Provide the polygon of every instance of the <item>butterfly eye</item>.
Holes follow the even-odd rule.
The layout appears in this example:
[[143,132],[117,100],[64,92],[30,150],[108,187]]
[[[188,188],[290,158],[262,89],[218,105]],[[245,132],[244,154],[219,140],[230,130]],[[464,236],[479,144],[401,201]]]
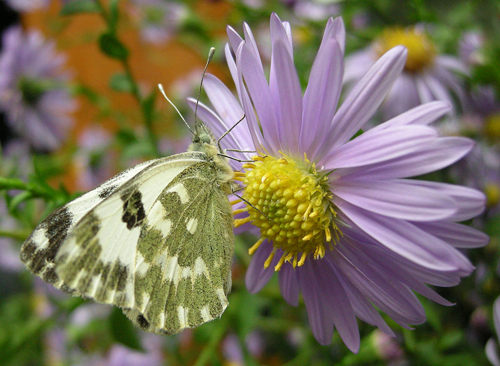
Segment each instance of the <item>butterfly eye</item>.
[[209,135],[205,134],[199,136],[200,141],[204,143],[209,144],[211,143],[211,139]]

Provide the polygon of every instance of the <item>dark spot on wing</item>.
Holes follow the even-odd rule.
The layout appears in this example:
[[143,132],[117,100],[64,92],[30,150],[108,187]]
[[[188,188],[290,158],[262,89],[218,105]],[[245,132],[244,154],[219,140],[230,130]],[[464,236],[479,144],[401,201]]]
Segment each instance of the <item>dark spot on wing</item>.
[[150,326],[150,324],[142,314],[138,316],[137,317],[137,322],[141,328],[146,329],[148,329]]
[[104,199],[105,199],[108,197],[116,190],[117,186],[113,185],[102,189],[99,193],[99,198]]
[[43,230],[48,242],[47,246],[43,248],[38,247],[42,243],[36,243],[33,239],[33,234],[24,244],[21,251],[21,260],[26,263],[31,270],[36,274],[40,275],[44,280],[50,283],[54,283],[58,281],[58,277],[55,273],[53,268],[54,264],[54,260],[62,243],[67,236],[70,226],[71,228],[73,216],[67,207],[63,206],[52,213],[42,222],[35,232]]
[[64,206],[59,209],[53,212],[45,221],[47,225],[46,237],[48,238],[49,244],[46,250],[46,259],[51,262],[53,262],[59,248],[61,244],[66,237],[69,229],[72,223],[73,216],[66,206]]
[[50,267],[46,269],[44,273],[44,280],[50,283],[55,283],[59,281],[59,277],[55,271],[55,269],[54,267]]
[[24,243],[20,256],[21,260],[26,263],[30,261],[34,258],[35,254],[37,248],[35,244],[32,240],[29,240]]
[[94,245],[96,242],[96,236],[100,229],[100,222],[98,217],[95,213],[91,211],[86,215],[84,217],[76,227],[74,233],[76,240],[76,244],[80,246],[84,249]]
[[115,269],[114,270],[113,274],[114,278],[113,282],[116,282],[116,288],[118,292],[122,292],[125,288],[127,280],[128,274],[128,268],[118,262]]
[[135,227],[140,226],[145,217],[145,211],[141,200],[143,196],[139,190],[135,189],[130,195],[130,189],[122,195],[121,198],[123,202],[123,210],[122,221],[127,224],[127,228],[130,230]]

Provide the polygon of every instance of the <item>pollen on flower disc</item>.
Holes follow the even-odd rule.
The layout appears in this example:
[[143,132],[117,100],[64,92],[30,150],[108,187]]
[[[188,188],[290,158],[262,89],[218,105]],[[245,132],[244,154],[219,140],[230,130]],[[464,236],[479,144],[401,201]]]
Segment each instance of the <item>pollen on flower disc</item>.
[[412,73],[417,73],[422,71],[433,63],[436,55],[435,47],[433,43],[425,33],[415,28],[389,28],[384,31],[378,39],[376,43],[377,58],[381,56],[395,46],[402,45],[406,47],[408,51],[408,54],[405,65],[405,71]]
[[284,253],[275,269],[279,270],[285,261],[293,261],[294,266],[303,264],[306,257],[311,252],[316,260],[324,256],[326,243],[332,243],[332,230],[337,239],[339,231],[334,221],[335,211],[331,202],[332,195],[328,188],[327,177],[318,173],[315,168],[306,158],[304,162],[298,162],[286,156],[279,158],[268,156],[254,158],[254,163],[245,165],[246,170],[244,182],[246,186],[243,197],[249,202],[248,210],[252,223],[260,229],[261,238],[254,247],[250,249],[251,254],[265,238],[272,242],[275,249],[266,263],[267,267],[273,258],[276,249],[282,249]]

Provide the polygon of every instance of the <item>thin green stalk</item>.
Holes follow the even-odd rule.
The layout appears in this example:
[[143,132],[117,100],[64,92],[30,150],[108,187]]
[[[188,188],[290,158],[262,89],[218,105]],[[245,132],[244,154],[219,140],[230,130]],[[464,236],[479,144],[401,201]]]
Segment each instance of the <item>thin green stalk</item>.
[[22,241],[26,240],[27,236],[28,238],[29,233],[25,231],[12,231],[0,229],[0,237],[6,237],[16,239]]
[[[156,156],[160,156],[160,153],[158,149],[158,145],[156,136],[153,130],[153,113],[149,113],[145,101],[140,92],[138,84],[131,69],[130,64],[127,58],[118,60],[121,62],[126,75],[130,82],[132,87],[131,93],[137,101],[139,105],[146,129],[147,137],[150,142],[153,151]],[[100,9],[100,13],[110,33],[115,33],[115,31],[111,18],[101,0],[95,0],[97,5]]]
[[216,348],[220,343],[227,330],[228,321],[230,317],[228,316],[224,316],[220,318],[219,325],[216,330],[212,335],[209,342],[203,350],[194,364],[194,366],[202,366],[206,365],[209,361],[211,356],[215,351]]
[[0,190],[4,189],[8,190],[13,189],[27,190],[27,184],[21,180],[19,180],[21,179],[0,177]]
[[101,0],[95,0],[96,5],[99,7],[100,11],[101,14],[105,21],[108,26],[109,24],[109,17],[105,8]]
[[36,197],[41,197],[50,196],[49,192],[45,189],[34,184],[26,183],[20,179],[14,178],[10,178],[0,177],[0,190],[14,190],[14,189],[27,191]]
[[132,93],[138,102],[142,113],[148,137],[153,149],[154,153],[158,156],[160,155],[158,148],[157,138],[153,130],[153,113],[149,113],[147,110],[147,107],[144,102],[144,99],[141,95],[139,90],[138,85],[134,77],[129,63],[127,59],[121,61],[127,76],[131,82],[132,86]]

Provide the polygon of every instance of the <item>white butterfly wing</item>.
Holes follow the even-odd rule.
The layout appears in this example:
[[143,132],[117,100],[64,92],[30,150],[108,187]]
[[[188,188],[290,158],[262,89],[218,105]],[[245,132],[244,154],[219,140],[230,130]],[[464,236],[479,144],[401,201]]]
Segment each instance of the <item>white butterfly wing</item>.
[[145,162],[119,174],[98,187],[55,211],[40,223],[22,247],[21,258],[31,270],[56,287],[71,293],[89,297],[98,302],[114,304],[120,306],[132,306],[134,302],[133,280],[135,264],[135,254],[141,221],[165,186],[177,176],[180,172],[204,158],[204,154],[191,152]]
[[135,307],[123,311],[133,322],[145,330],[161,333],[175,334],[186,328],[195,327],[220,316],[228,305],[227,295],[231,287],[231,260],[234,247],[234,243],[231,207],[224,187],[220,186],[217,176],[220,172],[217,165],[212,160],[192,165],[171,181],[155,202],[145,222],[138,242],[137,253],[135,285]]

